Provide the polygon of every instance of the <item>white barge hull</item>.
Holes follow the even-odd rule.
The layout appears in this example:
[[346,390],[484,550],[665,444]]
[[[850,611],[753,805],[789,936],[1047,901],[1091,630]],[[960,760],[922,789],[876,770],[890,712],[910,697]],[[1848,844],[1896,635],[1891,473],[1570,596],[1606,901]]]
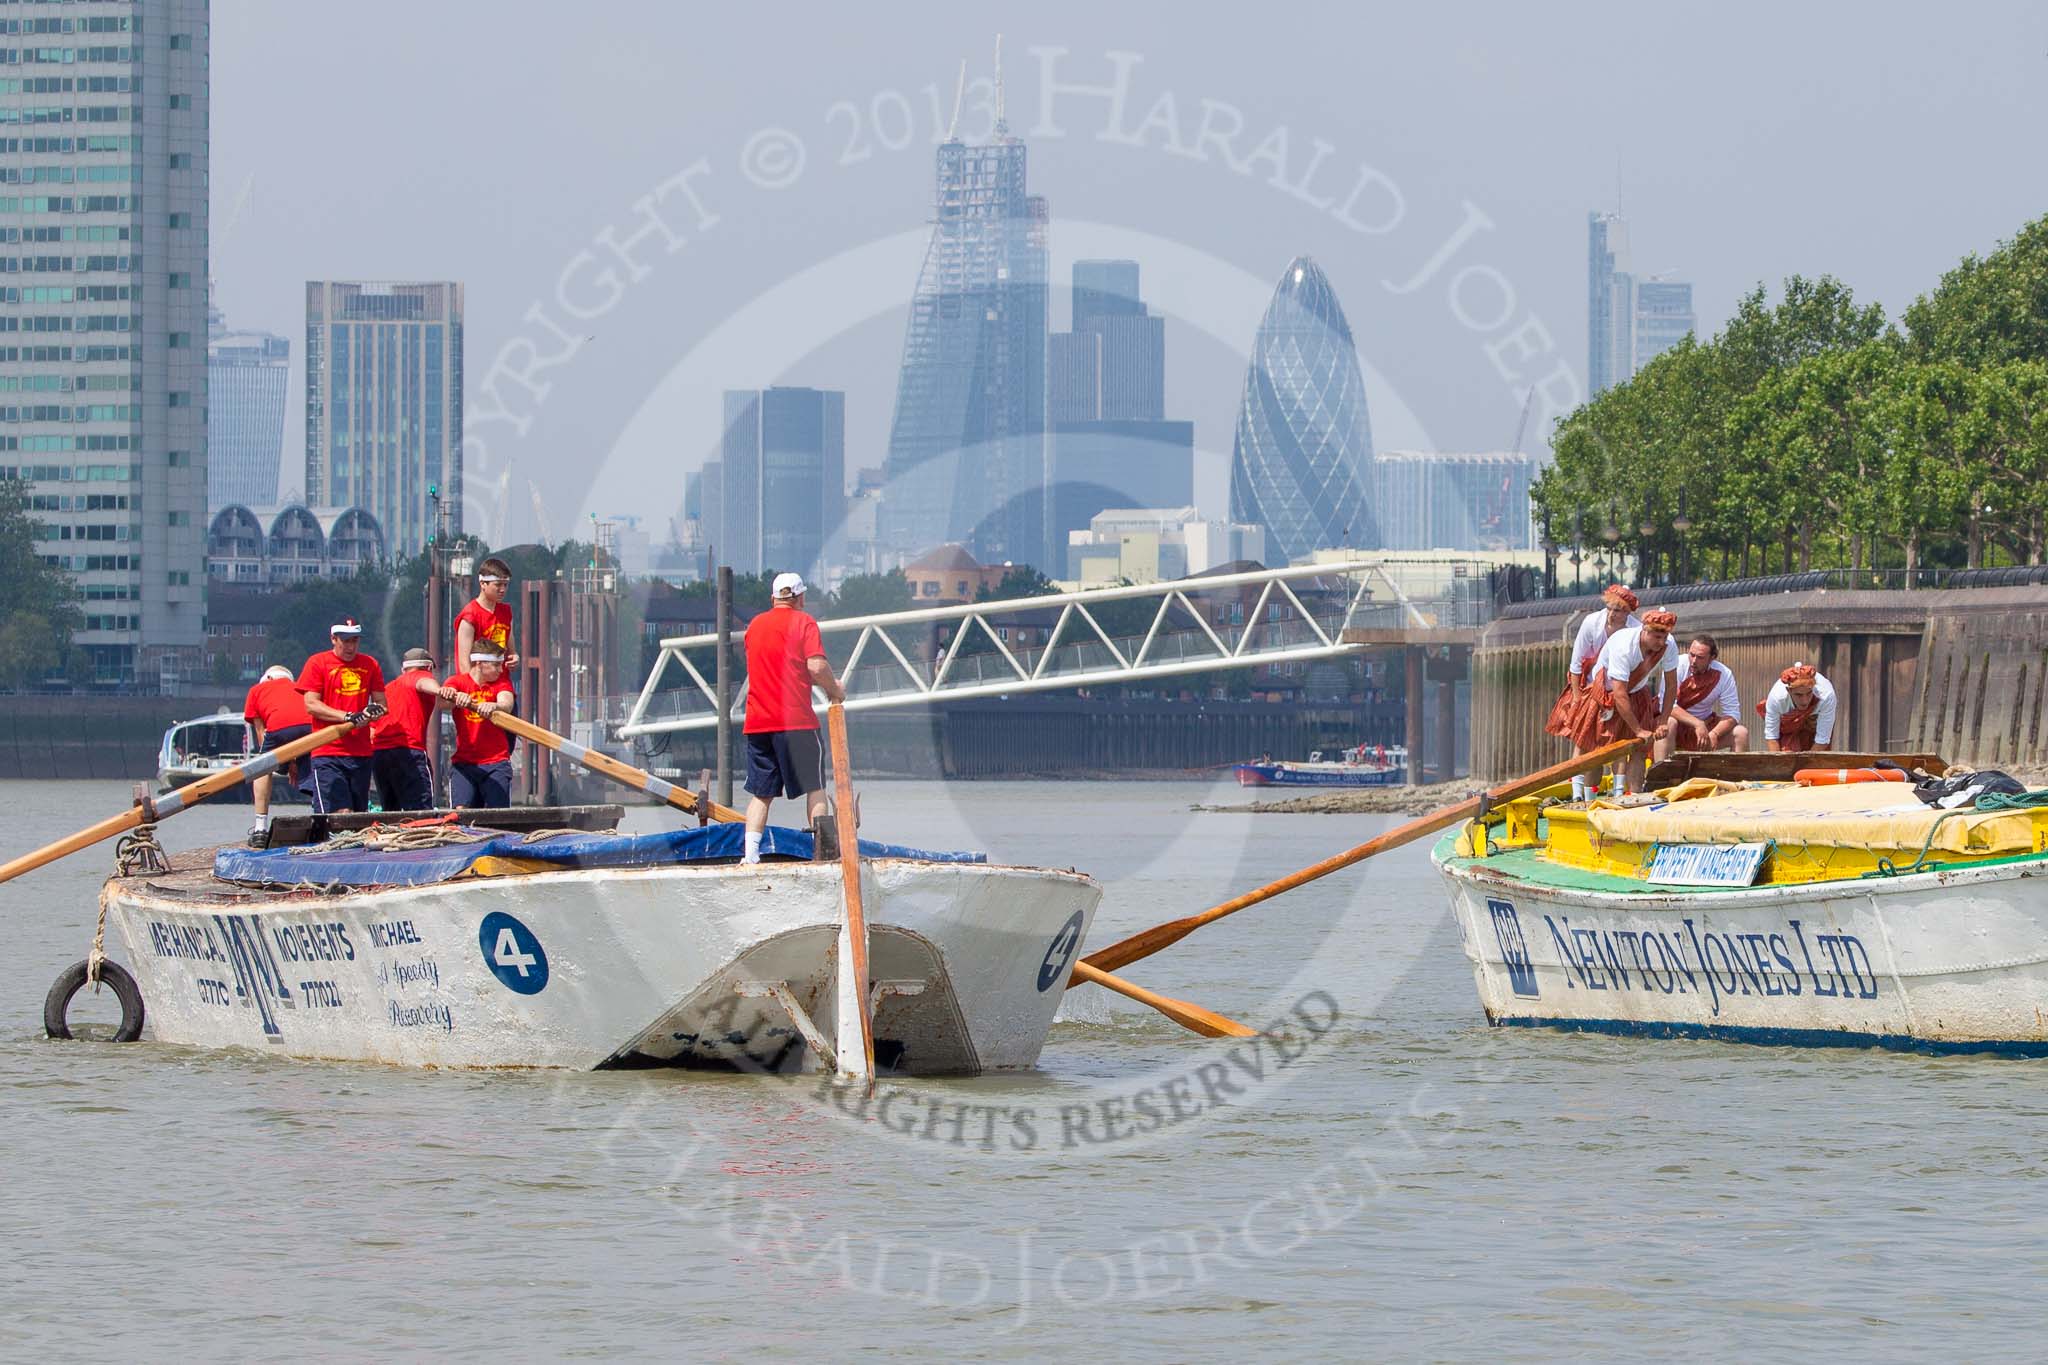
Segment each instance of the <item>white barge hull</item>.
[[1617,893],[1533,883],[1469,860],[1448,861],[1438,854],[1485,1015],[1495,1025],[1535,1025],[1598,1032],[1800,1045],[1844,1045],[2048,1056],[2048,863],[2026,862],[1866,880],[1695,893]]
[[[456,1067],[597,1067],[670,1064],[807,1070],[830,1063],[842,876],[837,864],[770,862],[754,868],[689,866],[568,871],[344,892],[247,892],[217,882],[208,893],[153,887],[148,876],[110,880],[103,895],[144,995],[149,1037],[166,1043],[259,1049],[284,1056]],[[1034,1066],[1101,893],[1087,876],[1042,869],[884,859],[863,864],[879,1062],[910,1074],[960,1074]]]

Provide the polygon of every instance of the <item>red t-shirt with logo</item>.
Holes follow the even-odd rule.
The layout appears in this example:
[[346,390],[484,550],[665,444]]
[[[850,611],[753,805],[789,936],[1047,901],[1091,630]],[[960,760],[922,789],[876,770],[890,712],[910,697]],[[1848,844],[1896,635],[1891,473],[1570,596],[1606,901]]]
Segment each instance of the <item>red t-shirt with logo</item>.
[[818,724],[811,698],[812,688],[807,663],[810,658],[825,654],[817,621],[807,613],[792,607],[774,607],[753,619],[745,631],[745,645],[748,673],[744,733],[814,730]]
[[[494,610],[485,607],[480,600],[472,599],[458,615],[455,624],[458,635],[461,624],[466,621],[472,625],[477,643],[489,642],[509,653],[512,622],[512,611],[508,603],[500,603]],[[463,668],[467,667],[468,659],[457,659],[456,663]]]
[[[482,765],[506,761],[510,756],[510,736],[488,718],[466,707],[457,707],[453,712],[456,740],[452,761],[456,763]],[[446,686],[464,694],[485,694],[494,699],[513,690],[504,679],[488,685],[476,681],[467,671],[446,679]]]
[[[351,661],[344,663],[331,649],[310,656],[297,683],[301,693],[316,694],[324,704],[339,711],[354,713],[363,711],[371,696],[385,690],[385,680],[377,661],[370,655],[359,650]],[[372,735],[369,727],[357,727],[341,738],[315,750],[314,756],[368,757],[372,751]]]
[[372,723],[373,748],[378,751],[404,748],[424,751],[426,743],[425,733],[433,699],[419,690],[420,681],[433,682],[425,669],[401,670],[397,680],[386,689],[386,714]]
[[288,678],[276,678],[258,683],[250,689],[245,705],[245,720],[262,725],[266,735],[295,726],[311,726],[313,721],[306,707],[303,695],[296,684]]

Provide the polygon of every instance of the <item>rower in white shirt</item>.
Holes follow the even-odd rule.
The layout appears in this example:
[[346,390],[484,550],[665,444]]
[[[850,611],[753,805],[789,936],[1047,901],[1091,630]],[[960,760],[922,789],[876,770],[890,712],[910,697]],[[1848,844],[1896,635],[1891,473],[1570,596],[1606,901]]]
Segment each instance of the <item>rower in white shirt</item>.
[[1830,683],[1811,665],[1799,661],[1784,670],[1768,695],[1756,708],[1764,723],[1764,735],[1768,752],[1829,751],[1836,714],[1836,694]]
[[1732,670],[1718,661],[1718,646],[1711,636],[1703,634],[1692,638],[1675,674],[1676,690],[1669,732],[1657,741],[1655,757],[1661,761],[1675,751],[1696,751],[1726,748],[1739,752],[1747,748],[1748,728],[1739,723],[1740,703]]
[[[1595,671],[1593,688],[1606,694],[1606,703],[1595,730],[1573,736],[1584,750],[1625,738],[1655,739],[1667,733],[1671,722],[1670,709],[1675,700],[1675,688],[1667,693],[1664,677],[1678,668],[1679,650],[1670,633],[1676,626],[1675,614],[1663,608],[1644,612],[1642,626],[1618,630],[1607,642]],[[1625,789],[1639,790],[1645,765],[1644,745],[1631,753],[1624,771]]]

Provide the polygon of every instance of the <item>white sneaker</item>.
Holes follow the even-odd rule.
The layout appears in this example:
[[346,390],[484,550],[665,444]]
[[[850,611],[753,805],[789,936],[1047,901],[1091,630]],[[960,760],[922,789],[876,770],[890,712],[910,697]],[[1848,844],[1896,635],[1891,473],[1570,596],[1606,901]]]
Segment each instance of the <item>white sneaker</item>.
[[750,866],[757,865],[762,861],[759,854],[743,855],[742,865]]

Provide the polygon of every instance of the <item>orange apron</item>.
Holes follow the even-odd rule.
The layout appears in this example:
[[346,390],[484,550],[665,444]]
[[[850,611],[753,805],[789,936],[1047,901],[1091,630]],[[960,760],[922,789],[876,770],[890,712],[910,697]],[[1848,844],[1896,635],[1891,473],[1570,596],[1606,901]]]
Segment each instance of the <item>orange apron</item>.
[[[1811,750],[1817,741],[1817,729],[1820,700],[1817,691],[1806,708],[1790,710],[1780,718],[1778,743],[1782,752],[1801,752]],[[1766,701],[1758,701],[1754,706],[1759,718],[1766,716]]]
[[[1718,685],[1720,675],[1711,667],[1703,672],[1690,674],[1677,688],[1676,699],[1677,707],[1689,711],[1709,698]],[[1672,734],[1675,749],[1681,751],[1695,751],[1704,747],[1704,737],[1682,723],[1673,725]],[[1710,716],[1707,720],[1710,731],[1714,722]]]

